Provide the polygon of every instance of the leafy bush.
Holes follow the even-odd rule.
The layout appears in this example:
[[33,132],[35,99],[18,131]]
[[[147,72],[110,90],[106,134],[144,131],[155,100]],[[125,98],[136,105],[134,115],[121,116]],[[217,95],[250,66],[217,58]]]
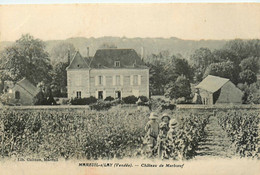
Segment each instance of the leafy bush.
[[143,102],[148,102],[150,100],[145,96],[139,96],[138,98]]
[[61,105],[65,105],[69,104],[69,99],[65,98],[66,99],[61,99]]
[[183,97],[181,98],[176,99],[176,104],[192,104],[192,100],[191,99],[187,99]]
[[34,97],[34,105],[57,105],[56,101],[55,101],[51,92],[50,90],[50,94],[49,92],[48,96],[41,91]]
[[107,110],[111,108],[112,104],[109,100],[108,102],[106,101],[100,101],[102,100],[99,101],[95,103],[90,105],[90,109],[99,111],[102,110]]
[[109,96],[105,98],[105,101],[113,101],[115,99],[113,97]]
[[162,110],[174,110],[176,107],[176,105],[168,103],[164,104],[161,105]]
[[138,99],[138,98],[132,95],[133,96],[130,96],[122,98],[123,102],[127,104],[136,104],[136,103]]
[[84,98],[75,98],[70,101],[71,104],[74,105],[89,105],[97,102],[97,99],[95,97],[91,96],[92,97]]
[[150,105],[152,110],[157,110],[161,111],[166,110],[174,110],[176,107],[177,106],[173,104],[169,101],[166,101],[160,98],[156,99],[151,99],[150,101]]

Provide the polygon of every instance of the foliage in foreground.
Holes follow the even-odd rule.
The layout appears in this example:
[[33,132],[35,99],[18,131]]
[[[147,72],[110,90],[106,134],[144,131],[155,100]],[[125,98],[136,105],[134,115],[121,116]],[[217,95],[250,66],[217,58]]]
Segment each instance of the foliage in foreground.
[[230,111],[226,113],[222,112],[217,113],[217,118],[218,116],[219,123],[221,126],[228,134],[231,138],[231,140],[236,148],[236,152],[242,157],[255,157],[257,156],[258,146],[258,125],[260,120],[259,113],[259,112],[237,111]]
[[157,157],[161,159],[166,159],[181,160],[190,159],[196,156],[196,152],[200,140],[205,137],[205,132],[204,130],[206,126],[209,122],[209,119],[210,115],[206,113],[204,114],[195,113],[187,112],[183,112],[179,114],[177,114],[178,117],[174,116],[179,120],[177,127],[173,130],[169,132],[167,137],[165,141],[161,143],[162,154],[160,155],[155,155],[160,157]]
[[108,111],[104,112],[88,111],[72,111],[37,110],[33,111],[17,110],[8,110],[0,111],[0,121],[2,122],[1,143],[2,141],[1,153],[3,157],[8,157],[12,156],[19,157],[24,157],[28,156],[32,157],[55,158],[78,159],[85,158],[92,159],[117,157],[118,158],[134,156],[137,149],[141,144],[144,131],[143,127],[147,121],[147,117],[148,113],[139,111],[127,112],[129,111]]

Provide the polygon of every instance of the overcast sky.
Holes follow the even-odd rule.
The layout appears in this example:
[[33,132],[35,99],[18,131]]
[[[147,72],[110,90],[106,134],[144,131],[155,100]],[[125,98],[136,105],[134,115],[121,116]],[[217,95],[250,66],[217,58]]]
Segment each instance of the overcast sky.
[[241,38],[243,39],[260,38],[260,4],[245,3],[243,4],[94,4],[74,5],[70,4],[64,5],[4,5],[0,6],[0,41],[16,41],[22,34],[29,33],[38,38],[45,40],[66,39],[72,37],[100,37],[104,36],[133,37],[177,37],[183,39],[228,39]]

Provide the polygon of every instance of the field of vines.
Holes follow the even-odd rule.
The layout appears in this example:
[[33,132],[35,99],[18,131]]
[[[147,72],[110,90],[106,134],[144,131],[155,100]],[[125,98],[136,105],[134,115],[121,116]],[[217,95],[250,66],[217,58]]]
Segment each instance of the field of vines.
[[[1,154],[2,158],[15,157],[31,157],[77,159],[103,159],[141,157],[145,157],[142,151],[143,146],[144,128],[149,116],[149,111],[141,110],[131,110],[127,109],[118,110],[112,109],[108,111],[74,110],[45,110],[36,109],[32,110],[0,110],[0,114],[1,130],[0,129]],[[190,113],[181,113],[181,115],[176,113],[171,116],[178,119],[179,123],[177,131],[164,153],[164,158],[181,159],[189,159],[195,156],[196,149],[198,142],[204,135],[204,129],[208,121],[209,115],[202,115]]]
[[205,137],[205,128],[209,121],[210,114],[206,113],[202,114],[198,113],[182,112],[183,113],[178,113],[173,116],[178,119],[178,123],[177,128],[176,128],[172,138],[168,138],[166,142],[163,154],[161,158],[162,159],[184,160],[190,159],[196,156],[196,151],[198,147],[199,141]]
[[236,148],[236,153],[241,157],[256,157],[258,156],[259,144],[259,135],[258,130],[260,119],[259,112],[253,111],[250,112],[245,110],[244,111],[240,110],[232,110],[234,111],[222,112],[217,112],[218,121],[221,126],[227,133],[229,137],[230,137],[234,147]]

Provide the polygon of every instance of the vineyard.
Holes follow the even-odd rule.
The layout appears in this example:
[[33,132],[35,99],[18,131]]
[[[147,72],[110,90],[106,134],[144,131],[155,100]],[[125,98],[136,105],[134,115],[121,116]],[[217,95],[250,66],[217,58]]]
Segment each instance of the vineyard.
[[258,146],[259,139],[258,136],[259,135],[258,131],[259,119],[260,121],[259,113],[255,112],[241,111],[229,111],[225,113],[221,112],[217,114],[218,121],[222,128],[226,131],[228,135],[231,139],[231,141],[236,150],[236,153],[241,157],[257,157],[258,155],[259,144]]
[[[141,158],[146,156],[143,151],[143,139],[145,135],[144,127],[148,120],[149,111],[132,109],[120,109],[113,109],[106,111],[94,111],[86,109],[76,110],[43,110],[39,109],[29,110],[23,110],[18,109],[14,110],[0,110],[1,131],[0,135],[1,147],[1,155],[3,158],[14,157],[36,157],[53,158],[76,159],[103,159],[140,157]],[[220,125],[227,134],[236,147],[236,152],[243,156],[257,157],[258,141],[258,137],[257,126],[259,122],[259,114],[256,112],[235,111],[223,112],[217,112],[215,117],[212,112],[199,112],[191,111],[189,112],[171,111],[171,117],[176,119],[179,123],[173,137],[164,144],[164,151],[160,159],[190,159],[196,157],[199,145],[207,136],[205,128],[209,126],[210,118],[216,117]]]

